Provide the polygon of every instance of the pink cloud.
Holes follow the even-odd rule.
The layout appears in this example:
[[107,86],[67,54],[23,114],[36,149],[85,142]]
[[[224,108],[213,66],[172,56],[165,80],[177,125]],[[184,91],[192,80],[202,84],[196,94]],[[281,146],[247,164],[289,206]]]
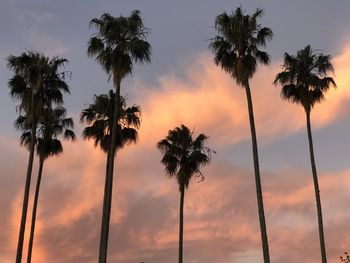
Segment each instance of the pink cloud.
[[[161,134],[166,134],[168,129],[182,123],[201,131],[210,131],[209,135],[215,140],[215,144],[230,144],[249,139],[249,131],[245,93],[229,76],[213,63],[211,55],[204,53],[187,68],[185,80],[171,74],[159,77],[159,83],[157,88],[149,88],[138,83],[141,87],[138,91],[138,97],[142,98],[143,122],[141,133],[141,143],[145,140],[154,144]],[[272,84],[276,75],[281,69],[282,62],[273,62],[271,66],[260,67],[257,73],[251,81],[255,115],[258,136],[264,140],[271,140],[279,136],[284,137],[305,128],[305,115],[301,107],[282,100],[280,96],[280,87]],[[338,85],[338,89],[332,89],[327,93],[325,102],[316,106],[312,114],[312,121],[316,128],[323,127],[343,116],[346,110],[345,104],[350,98],[350,91],[348,87],[350,83],[350,77],[348,73],[350,69],[350,47],[346,46],[341,54],[333,59],[336,74],[335,79]]]
[[[169,75],[160,77],[159,86],[154,89],[142,87],[138,98],[144,112],[139,144],[125,147],[117,156],[110,236],[110,262],[168,262],[176,258],[178,232],[178,188],[175,181],[166,177],[159,162],[161,156],[154,146],[170,129],[182,123],[211,137],[209,141],[218,152],[214,157],[212,165],[204,170],[207,179],[198,185],[194,179],[186,194],[185,215],[185,255],[189,262],[217,263],[261,261],[259,228],[258,223],[254,182],[251,167],[238,168],[220,155],[222,148],[250,139],[244,91],[233,82],[230,77],[213,64],[210,55],[204,54],[187,69],[187,79]],[[33,255],[37,263],[96,262],[105,166],[105,155],[87,142],[80,141],[74,144],[66,143],[64,155],[49,160],[45,165],[38,219],[37,237]],[[319,262],[318,244],[312,181],[309,172],[299,169],[284,168],[273,172],[264,171],[265,202],[271,251],[275,262]],[[266,142],[294,133],[306,127],[302,108],[280,100],[278,87],[273,86],[272,81],[281,63],[275,63],[270,67],[261,67],[251,84],[259,139]],[[8,229],[0,234],[7,242],[0,242],[0,262],[4,263],[14,259],[23,187],[23,173],[27,156],[14,139],[5,138],[0,140],[1,148],[12,150],[1,156],[2,164],[6,172],[0,179],[7,186],[0,194],[0,203],[5,212],[0,214],[0,223]],[[344,230],[350,217],[347,208],[348,193],[350,189],[349,169],[338,173],[326,174],[321,172],[320,180],[330,261],[334,261],[350,245],[350,241]],[[347,87],[349,83],[350,49],[344,49],[343,53],[334,59],[338,88],[327,95],[327,101],[314,109],[313,122],[318,129],[335,121],[346,112],[345,105],[350,95]],[[8,179],[8,174],[14,174],[13,180]],[[13,164],[18,158],[19,164]]]

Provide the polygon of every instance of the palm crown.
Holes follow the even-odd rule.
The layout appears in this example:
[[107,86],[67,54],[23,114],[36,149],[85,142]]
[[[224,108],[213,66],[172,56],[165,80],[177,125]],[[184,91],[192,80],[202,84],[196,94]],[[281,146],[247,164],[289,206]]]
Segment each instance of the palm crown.
[[335,72],[330,61],[331,60],[331,56],[320,53],[316,53],[311,49],[310,44],[303,49],[297,52],[296,57],[285,53],[284,58],[283,71],[276,76],[274,83],[279,83],[283,86],[281,92],[281,96],[285,99],[302,105],[306,112],[310,112],[315,103],[322,101],[324,98],[324,93],[329,89],[331,85],[336,86],[336,84],[333,78],[328,76],[328,72]]
[[265,52],[259,49],[259,47],[265,47],[267,40],[271,39],[273,34],[270,28],[262,27],[256,20],[261,17],[263,13],[263,9],[257,9],[253,15],[245,15],[241,8],[237,8],[234,13],[228,14],[225,12],[217,16],[215,22],[215,28],[217,31],[218,35],[211,40],[210,47],[215,54],[214,60],[216,64],[221,66],[225,71],[229,72],[239,85],[245,85],[247,80],[251,78],[257,69],[257,61],[267,65],[269,61],[269,55]]
[[163,156],[160,163],[164,164],[166,173],[171,177],[175,176],[181,189],[182,186],[188,187],[190,180],[193,176],[198,176],[203,177],[203,176],[199,168],[209,163],[213,151],[209,148],[204,146],[204,142],[209,138],[203,134],[198,135],[198,137],[194,139],[192,137],[193,133],[185,126],[181,124],[181,127],[177,127],[173,130],[169,130],[168,135],[158,143],[157,147],[162,152]]
[[[63,152],[63,148],[61,142],[58,138],[62,134],[64,139],[69,139],[73,141],[76,139],[75,133],[73,132],[72,128],[74,128],[74,123],[72,118],[66,118],[66,109],[62,107],[56,107],[55,109],[47,108],[44,112],[42,116],[41,120],[38,124],[36,135],[37,139],[36,146],[37,154],[44,160],[51,156],[57,155]],[[29,120],[26,116],[20,115],[15,122],[15,126],[19,129],[23,131],[21,138],[21,144],[29,148],[31,139],[31,124]]]
[[7,58],[8,62],[8,67],[14,72],[14,76],[9,81],[10,95],[14,98],[20,100],[19,109],[20,113],[24,113],[28,119],[38,118],[45,107],[51,107],[52,102],[59,104],[63,104],[63,98],[62,91],[69,93],[69,88],[65,80],[65,78],[68,72],[58,72],[60,68],[65,66],[67,60],[59,57],[48,58],[36,52],[29,51],[18,56],[14,56],[12,55]]
[[[83,136],[86,139],[93,139],[95,146],[99,146],[104,152],[108,152],[110,146],[112,125],[114,105],[115,103],[115,94],[111,89],[108,94],[103,94],[95,97],[94,103],[92,104],[81,112],[81,121],[85,121],[89,126],[84,129]],[[127,143],[136,142],[138,135],[137,129],[140,127],[141,110],[139,106],[134,105],[130,107],[126,108],[125,98],[121,96],[120,97],[118,116],[116,126],[117,126],[116,141],[116,149],[122,148]]]
[[113,75],[113,77],[120,80],[126,75],[132,73],[133,64],[133,60],[141,63],[150,62],[151,48],[150,44],[146,40],[149,31],[144,26],[138,10],[134,10],[129,17],[114,17],[107,13],[105,13],[99,18],[95,18],[90,21],[90,26],[96,27],[97,33],[93,34],[88,43],[88,55],[95,58],[109,75]]

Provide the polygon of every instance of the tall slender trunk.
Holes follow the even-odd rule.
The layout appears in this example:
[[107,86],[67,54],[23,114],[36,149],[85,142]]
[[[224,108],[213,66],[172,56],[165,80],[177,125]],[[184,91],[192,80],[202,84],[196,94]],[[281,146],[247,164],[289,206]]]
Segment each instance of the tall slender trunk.
[[[109,149],[107,153],[106,170],[105,180],[104,193],[103,204],[102,215],[101,226],[100,237],[100,241],[99,260],[100,263],[100,257],[102,257],[102,250],[106,241],[105,240],[106,238],[104,232],[105,234],[105,226],[104,224],[106,216],[107,195],[109,186],[110,185],[110,181],[107,175],[108,173],[109,165],[109,161],[110,151]],[[107,230],[107,234],[108,236],[108,232]],[[107,258],[103,259],[106,260],[106,259]],[[107,240],[108,242],[108,237]],[[106,253],[105,256],[106,258]]]
[[245,84],[245,88],[246,92],[248,108],[251,133],[252,143],[253,156],[254,166],[255,177],[256,189],[258,209],[262,244],[264,263],[270,263],[269,249],[267,233],[266,226],[263,200],[261,182],[259,165],[258,152],[258,148],[257,143],[255,126],[254,119],[253,106],[250,89],[249,82],[248,79]]
[[28,246],[27,263],[31,263],[32,253],[32,252],[34,237],[35,230],[36,216],[38,202],[40,187],[42,175],[44,160],[41,156],[40,159],[39,164],[39,168],[37,180],[35,193],[33,205],[32,214],[31,226],[29,244]]
[[310,116],[310,112],[308,109],[306,112],[307,129],[309,145],[310,155],[311,164],[312,170],[314,187],[316,200],[317,211],[318,221],[319,235],[321,254],[322,259],[322,263],[327,263],[326,251],[325,244],[323,226],[322,212],[320,194],[317,173],[314,156],[313,145]]
[[120,88],[121,80],[116,78],[115,83],[116,88],[115,99],[115,104],[113,116],[113,122],[111,134],[111,139],[110,148],[107,155],[107,168],[105,188],[104,197],[104,203],[102,216],[101,231],[100,243],[99,258],[99,263],[106,263],[107,259],[108,242],[109,228],[111,208],[112,197],[113,183],[114,159],[115,155],[116,135],[116,124],[118,117],[119,106]]
[[184,202],[185,188],[183,184],[180,187],[180,202],[179,221],[179,248],[178,261],[179,263],[183,263],[183,214]]
[[31,133],[30,151],[27,169],[25,186],[23,203],[22,210],[21,221],[19,235],[17,248],[16,259],[16,263],[21,263],[22,257],[24,238],[26,221],[28,205],[31,179],[32,171],[34,156],[35,149],[36,133],[36,120],[34,120],[32,124]]

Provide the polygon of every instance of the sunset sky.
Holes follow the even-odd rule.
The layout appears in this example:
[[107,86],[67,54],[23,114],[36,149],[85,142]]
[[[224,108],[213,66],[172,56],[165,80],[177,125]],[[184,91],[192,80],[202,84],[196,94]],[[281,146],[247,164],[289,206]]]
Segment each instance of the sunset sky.
[[[325,102],[315,106],[311,116],[324,219],[325,238],[329,263],[337,263],[344,251],[350,251],[350,44],[350,0],[259,0],[234,1],[230,0],[146,0],[71,1],[67,0],[0,0],[0,263],[13,262],[15,258],[28,156],[28,152],[18,144],[20,133],[13,128],[17,103],[10,98],[7,82],[12,75],[6,66],[6,57],[11,54],[18,55],[26,50],[35,50],[50,56],[58,55],[69,60],[66,69],[72,72],[72,78],[68,80],[72,93],[64,98],[69,115],[74,117],[78,139],[76,143],[64,142],[64,154],[48,160],[45,164],[37,218],[37,224],[32,263],[91,263],[97,261],[106,156],[90,142],[81,140],[83,125],[78,122],[81,109],[91,103],[94,95],[108,92],[112,87],[100,66],[86,56],[87,42],[92,33],[88,22],[106,11],[115,16],[128,16],[133,9],[140,10],[146,26],[152,30],[148,40],[152,46],[152,64],[135,66],[133,74],[122,82],[122,95],[126,95],[128,105],[141,105],[142,119],[138,144],[124,147],[117,155],[108,258],[110,263],[173,263],[177,262],[179,193],[176,181],[165,176],[156,144],[169,130],[183,123],[196,133],[204,133],[209,136],[209,144],[216,152],[210,165],[202,170],[206,178],[203,182],[192,181],[185,198],[184,257],[186,263],[243,263],[262,262],[262,257],[251,148],[250,134],[245,93],[230,77],[213,63],[213,56],[208,48],[209,39],[215,35],[214,24],[215,16],[224,11],[230,11],[240,6],[250,14],[260,7],[266,11],[260,23],[273,29],[274,36],[266,48],[271,56],[271,65],[260,66],[251,83],[258,139],[267,228],[270,244],[271,261],[277,263],[320,263],[320,257],[315,200],[307,140],[305,115],[301,107],[280,99],[280,87],[271,84],[280,70],[284,51],[292,54],[310,44],[312,48],[332,55],[338,88],[328,91]],[[37,166],[35,159],[32,183],[32,191],[36,181]],[[29,235],[30,216],[28,216],[26,231]],[[27,241],[24,245],[24,260],[26,257]]]

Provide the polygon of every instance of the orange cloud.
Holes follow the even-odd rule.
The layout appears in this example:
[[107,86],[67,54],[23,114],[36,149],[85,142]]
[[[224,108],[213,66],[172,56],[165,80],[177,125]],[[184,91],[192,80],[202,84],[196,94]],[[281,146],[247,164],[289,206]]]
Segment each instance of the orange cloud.
[[[245,92],[229,76],[213,63],[211,55],[204,53],[186,69],[186,78],[183,79],[173,75],[160,76],[158,87],[150,88],[139,83],[144,88],[138,89],[137,97],[142,99],[139,104],[143,107],[143,121],[141,131],[141,141],[152,142],[153,146],[160,136],[165,135],[169,129],[183,123],[196,130],[206,132],[218,144],[234,143],[250,138]],[[253,100],[258,137],[268,141],[278,136],[286,136],[305,127],[305,115],[301,107],[282,100],[280,96],[280,87],[272,84],[276,75],[281,69],[282,61],[272,63],[269,67],[261,66],[251,82]],[[313,124],[317,127],[322,127],[338,119],[346,110],[346,103],[350,98],[350,74],[350,47],[345,47],[342,53],[333,60],[336,73],[335,78],[338,85],[338,89],[331,89],[326,96],[326,101],[319,105],[316,105],[312,115]]]
[[[210,136],[210,143],[219,153],[222,148],[250,139],[245,93],[229,76],[213,64],[211,56],[203,54],[186,69],[186,79],[170,75],[160,77],[158,87],[151,89],[144,85],[138,92],[135,102],[142,106],[143,118],[139,144],[128,146],[119,152],[117,156],[110,235],[110,260],[126,263],[148,260],[152,262],[167,262],[169,258],[176,258],[178,232],[178,188],[175,180],[170,180],[164,174],[156,144],[170,129],[182,123]],[[37,263],[50,262],[55,263],[96,262],[104,181],[105,155],[89,143],[81,141],[74,144],[66,143],[64,155],[49,160],[45,165],[39,210],[36,239],[33,255]],[[197,185],[194,180],[186,195],[185,214],[185,252],[190,259],[223,263],[260,257],[260,241],[254,181],[251,169],[243,167],[239,169],[219,155],[214,157],[212,166],[203,170],[208,179]],[[318,262],[318,247],[315,223],[313,188],[309,171],[286,169],[272,173],[264,172],[264,178],[266,211],[271,244],[271,252],[276,262],[281,262],[286,254],[291,262]],[[275,75],[280,69],[280,61],[268,67],[261,67],[251,83],[258,136],[262,141],[268,141],[297,132],[305,127],[305,117],[301,107],[282,101],[279,96],[279,88],[272,84]],[[7,183],[2,175],[1,179],[9,190],[0,193],[1,199],[6,201],[1,206],[7,213],[0,213],[0,223],[10,229],[6,235],[6,245],[0,244],[0,254],[8,261],[14,257],[17,239],[22,193],[23,173],[27,156],[12,140],[11,148],[7,138],[0,141],[1,147],[16,149],[1,157],[6,174],[14,174],[14,183]],[[350,191],[349,170],[340,173],[320,175],[320,180],[326,223],[327,239],[340,248],[329,248],[332,259],[336,258],[350,243],[346,233],[339,233],[349,220],[350,214],[343,212],[346,208],[346,193]],[[350,48],[346,48],[343,53],[334,59],[338,88],[327,93],[327,102],[316,106],[312,116],[314,125],[319,128],[330,124],[346,111],[346,103],[350,98],[347,86],[350,82],[348,74],[350,66]],[[21,162],[17,165],[9,165],[17,158],[20,151]],[[306,258],[302,258],[306,246],[310,248]],[[10,214],[10,219],[4,218],[4,214]],[[331,207],[333,202],[338,204],[336,208]]]
[[[66,154],[47,162],[45,178],[43,182],[38,219],[39,226],[33,255],[38,263],[50,261],[54,263],[67,262],[92,262],[96,261],[101,208],[103,180],[100,176],[104,166],[104,154],[92,150],[91,145],[86,143],[65,144]],[[112,215],[110,250],[110,260],[130,263],[141,259],[156,262],[162,262],[170,257],[176,258],[179,195],[176,181],[165,177],[155,155],[143,159],[144,152],[137,153],[135,146],[132,161],[128,150],[121,152],[118,165],[113,204],[113,210],[118,211]],[[260,240],[258,226],[254,183],[250,169],[237,169],[228,163],[214,160],[213,164],[203,171],[208,178],[198,185],[194,179],[186,194],[185,213],[185,251],[189,258],[196,259],[200,254],[202,260],[216,260],[223,263],[238,259],[243,260],[260,257]],[[295,263],[306,257],[310,263],[318,262],[317,237],[317,230],[315,226],[314,201],[312,182],[309,172],[286,169],[272,173],[264,173],[265,201],[271,251],[277,262],[287,255]],[[327,238],[340,247],[330,249],[330,258],[334,259],[350,244],[350,240],[340,230],[348,220],[350,215],[342,211],[348,206],[346,196],[350,189],[349,170],[338,173],[320,175]],[[18,227],[13,228],[13,240],[11,254],[14,255]],[[21,197],[19,193],[12,203],[13,211],[18,210]],[[19,212],[11,215],[12,222],[19,221]],[[81,162],[85,162],[90,169],[81,169]],[[310,248],[305,256],[305,246]],[[138,165],[133,165],[136,158]],[[337,208],[332,204],[337,202]]]

